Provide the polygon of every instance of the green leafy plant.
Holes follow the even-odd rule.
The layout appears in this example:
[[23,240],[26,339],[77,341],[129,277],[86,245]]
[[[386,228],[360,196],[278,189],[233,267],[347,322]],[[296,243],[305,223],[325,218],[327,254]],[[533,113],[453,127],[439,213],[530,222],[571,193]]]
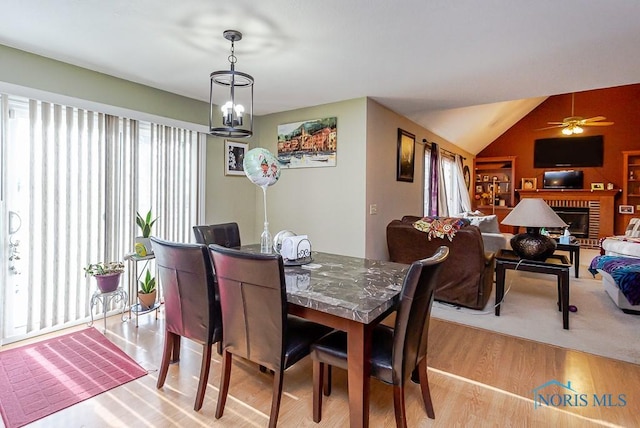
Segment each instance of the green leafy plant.
[[139,292],[142,294],[148,294],[153,292],[156,288],[156,281],[155,277],[152,277],[150,272],[147,268],[145,279],[139,281],[140,289],[139,287]]
[[140,213],[136,212],[136,223],[140,228],[142,233],[142,237],[149,238],[151,234],[151,229],[157,220],[157,217],[152,220],[152,211],[150,209],[146,216],[147,217],[141,217]]
[[121,262],[100,262],[96,263],[90,264],[83,268],[85,272],[85,275],[91,276],[104,275],[116,273],[120,273],[124,272],[124,264]]

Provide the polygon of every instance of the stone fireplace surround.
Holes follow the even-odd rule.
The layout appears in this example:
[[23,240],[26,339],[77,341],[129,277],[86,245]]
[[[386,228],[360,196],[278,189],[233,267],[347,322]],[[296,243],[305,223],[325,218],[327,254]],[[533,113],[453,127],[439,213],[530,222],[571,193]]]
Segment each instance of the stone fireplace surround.
[[535,190],[517,190],[520,198],[542,198],[551,208],[564,207],[579,207],[588,208],[589,212],[589,234],[588,238],[577,238],[581,245],[587,247],[598,248],[598,243],[600,238],[614,235],[614,226],[615,208],[614,199],[621,190],[605,190],[547,189],[537,189]]

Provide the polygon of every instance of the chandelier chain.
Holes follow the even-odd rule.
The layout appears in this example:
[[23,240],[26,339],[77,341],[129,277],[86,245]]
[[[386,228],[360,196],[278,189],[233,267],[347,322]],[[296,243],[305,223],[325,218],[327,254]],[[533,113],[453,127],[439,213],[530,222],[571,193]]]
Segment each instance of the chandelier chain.
[[234,42],[232,39],[231,44],[231,53],[228,58],[228,60],[231,64],[235,64],[237,61],[237,59],[234,53]]

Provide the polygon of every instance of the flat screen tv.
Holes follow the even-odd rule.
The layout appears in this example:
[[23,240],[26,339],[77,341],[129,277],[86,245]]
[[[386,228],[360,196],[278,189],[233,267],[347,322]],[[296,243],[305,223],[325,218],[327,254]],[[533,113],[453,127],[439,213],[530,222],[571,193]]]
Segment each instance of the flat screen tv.
[[604,154],[603,135],[597,136],[553,138],[541,139],[535,140],[534,149],[534,168],[573,167],[602,167]]
[[583,171],[566,170],[564,171],[545,171],[543,174],[543,187],[547,189],[583,189]]

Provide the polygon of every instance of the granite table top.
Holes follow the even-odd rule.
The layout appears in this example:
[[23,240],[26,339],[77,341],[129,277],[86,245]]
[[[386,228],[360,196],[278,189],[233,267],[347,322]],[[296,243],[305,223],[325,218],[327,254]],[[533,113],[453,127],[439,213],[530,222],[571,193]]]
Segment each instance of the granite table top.
[[[367,324],[371,322],[397,303],[404,278],[410,265],[384,261],[373,260],[313,251],[311,263],[298,266],[284,266],[288,302],[304,307]],[[243,251],[256,252],[256,246],[242,246]]]

